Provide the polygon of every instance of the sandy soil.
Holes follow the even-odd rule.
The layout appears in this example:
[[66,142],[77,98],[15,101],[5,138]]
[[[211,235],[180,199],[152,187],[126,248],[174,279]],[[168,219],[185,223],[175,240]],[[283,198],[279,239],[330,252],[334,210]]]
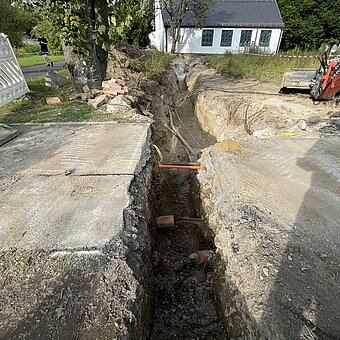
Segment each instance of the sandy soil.
[[218,268],[220,281],[217,285],[219,307],[232,339],[339,339],[340,309],[337,299],[340,294],[339,278],[340,270],[340,258],[339,209],[340,195],[339,150],[340,142],[339,107],[332,102],[315,105],[307,94],[278,94],[278,88],[249,79],[232,78],[219,74],[196,61],[191,66],[187,79],[188,86],[196,99],[195,104],[196,114],[204,130],[216,138],[220,142],[204,150],[201,160],[205,168],[198,175],[201,186],[201,195],[206,217],[215,236],[215,244],[223,264]]

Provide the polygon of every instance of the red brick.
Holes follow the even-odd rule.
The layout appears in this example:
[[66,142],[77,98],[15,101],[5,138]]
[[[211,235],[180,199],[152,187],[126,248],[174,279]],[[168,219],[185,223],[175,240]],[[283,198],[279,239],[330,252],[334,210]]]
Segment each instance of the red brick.
[[100,95],[93,99],[89,99],[88,101],[88,105],[89,105],[96,109],[103,105],[107,103],[110,98],[107,95],[103,94],[104,95]]
[[59,104],[63,102],[63,99],[60,97],[48,97],[50,98],[46,98],[46,103],[49,104]]
[[122,79],[117,79],[116,81],[119,85],[124,86],[126,86],[126,82]]
[[111,79],[107,81],[103,81],[102,84],[103,89],[106,90],[110,89],[111,86],[116,84],[116,79],[112,78]]

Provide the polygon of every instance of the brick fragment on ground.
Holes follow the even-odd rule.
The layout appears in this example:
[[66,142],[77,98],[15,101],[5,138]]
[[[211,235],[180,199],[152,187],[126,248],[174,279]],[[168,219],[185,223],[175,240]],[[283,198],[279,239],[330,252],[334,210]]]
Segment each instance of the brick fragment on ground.
[[88,93],[92,90],[90,88],[87,84],[82,87],[84,88],[82,88],[84,93]]
[[89,105],[96,109],[105,104],[110,100],[110,97],[108,95],[104,94],[102,95],[100,95],[93,99],[89,99],[88,101],[88,105]]
[[109,91],[111,87],[112,86],[116,84],[116,80],[113,78],[109,79],[111,80],[104,81],[102,82],[102,86],[104,91]]
[[93,95],[90,93],[82,93],[81,96],[81,100],[87,102],[88,100],[93,98]]
[[124,79],[117,79],[111,78],[110,80],[102,82],[103,91],[110,94],[116,95],[121,94],[119,95],[124,95],[128,93],[128,89],[126,85],[126,83]]
[[46,103],[49,104],[59,104],[63,102],[63,99],[60,97],[50,97],[46,98]]
[[126,84],[125,80],[121,79],[117,79],[116,81],[119,85],[124,86],[126,86]]

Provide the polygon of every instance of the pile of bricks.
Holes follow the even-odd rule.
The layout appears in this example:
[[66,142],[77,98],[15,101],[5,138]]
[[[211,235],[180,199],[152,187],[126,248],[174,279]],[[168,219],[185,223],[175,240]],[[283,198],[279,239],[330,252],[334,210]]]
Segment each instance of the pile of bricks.
[[73,94],[75,95],[70,96],[70,100],[79,99],[86,102],[91,106],[96,109],[109,102],[110,100],[119,95],[125,95],[129,93],[128,88],[124,79],[120,78],[116,79],[112,78],[112,79],[102,82],[102,90],[96,89],[92,89],[87,85],[83,85],[83,93]]

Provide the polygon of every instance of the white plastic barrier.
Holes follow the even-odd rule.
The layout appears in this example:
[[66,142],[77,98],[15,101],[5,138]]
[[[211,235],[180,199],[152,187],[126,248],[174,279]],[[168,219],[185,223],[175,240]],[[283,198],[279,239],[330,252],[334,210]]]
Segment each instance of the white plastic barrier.
[[29,90],[21,69],[17,61],[12,48],[9,40],[5,34],[0,33],[0,107],[1,107],[15,99],[16,99],[30,91]]

